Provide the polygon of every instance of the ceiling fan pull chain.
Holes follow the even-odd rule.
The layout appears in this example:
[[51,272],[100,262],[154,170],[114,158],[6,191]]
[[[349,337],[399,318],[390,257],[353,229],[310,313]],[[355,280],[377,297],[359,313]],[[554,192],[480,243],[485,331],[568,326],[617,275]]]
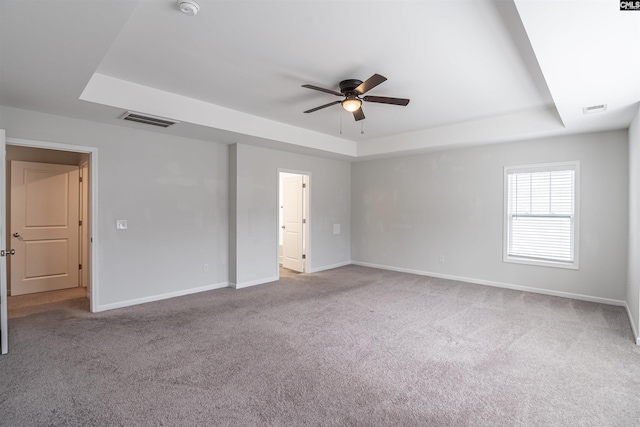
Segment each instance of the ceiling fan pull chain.
[[340,120],[340,135],[342,135],[342,115],[340,112],[339,116]]
[[361,134],[364,134],[364,121],[361,121]]

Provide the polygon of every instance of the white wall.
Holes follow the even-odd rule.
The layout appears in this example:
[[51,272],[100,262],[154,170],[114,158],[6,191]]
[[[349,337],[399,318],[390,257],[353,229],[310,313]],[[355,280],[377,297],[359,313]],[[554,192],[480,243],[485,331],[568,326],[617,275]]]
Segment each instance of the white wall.
[[[483,146],[403,157],[354,163],[352,167],[352,258],[355,262],[458,278],[471,279],[477,282],[552,291],[559,295],[585,296],[594,300],[610,299],[623,304],[627,271],[628,194],[628,139],[626,130]],[[533,164],[579,159],[581,167],[580,270],[573,270],[506,263],[502,262],[503,222],[503,167],[510,165]],[[445,263],[439,263],[439,255],[444,255]]]
[[[310,173],[310,237],[309,264],[311,272],[350,263],[351,179],[351,166],[349,162],[321,158],[245,145],[237,143],[235,159],[236,181],[235,209],[236,213],[235,250],[229,257],[235,258],[235,271],[229,275],[235,278],[234,285],[241,287],[275,280],[278,276],[278,173],[278,168]],[[333,235],[333,224],[341,224],[341,234]]]
[[640,344],[640,226],[640,108],[629,129],[629,237],[628,260],[628,284],[626,300],[635,334],[637,343]]
[[[106,309],[228,284],[228,146],[220,144],[171,136],[165,134],[102,124],[22,110],[0,107],[0,128],[6,129],[7,137],[21,138],[94,147],[98,147],[99,243],[98,275],[99,283],[99,309]],[[128,219],[128,230],[115,230],[116,219]],[[209,264],[209,272],[202,271],[204,263]]]

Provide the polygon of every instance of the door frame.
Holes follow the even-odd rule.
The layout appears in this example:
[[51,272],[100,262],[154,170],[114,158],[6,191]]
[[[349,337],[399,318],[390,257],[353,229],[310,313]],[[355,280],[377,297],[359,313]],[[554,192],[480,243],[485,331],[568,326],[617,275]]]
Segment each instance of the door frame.
[[[7,281],[8,281],[6,255],[0,258],[0,354],[8,354],[8,334]],[[5,130],[0,128],[0,242],[2,242],[2,246],[5,250],[10,249],[5,247],[7,241],[6,236],[6,153]]]
[[[6,145],[74,152],[79,153],[89,154],[89,168],[90,182],[88,200],[87,205],[89,209],[89,225],[88,235],[90,242],[88,249],[88,257],[90,272],[90,282],[87,287],[90,301],[90,311],[95,313],[99,311],[99,280],[97,272],[99,271],[98,260],[99,260],[98,219],[98,147],[84,146],[18,138],[6,137]],[[6,197],[0,200],[0,207],[6,214]],[[4,175],[1,179],[3,188],[6,187],[6,178]],[[6,227],[2,224],[2,228]]]
[[277,232],[276,237],[275,254],[276,276],[279,281],[280,275],[279,249],[280,245],[279,241],[280,225],[280,177],[281,173],[288,173],[302,175],[307,177],[307,185],[303,205],[304,213],[303,217],[306,219],[306,223],[303,227],[304,255],[305,255],[304,272],[307,273],[311,270],[310,266],[311,258],[311,240],[310,236],[311,214],[311,202],[312,172],[306,171],[283,168],[278,168],[276,175],[276,228]]

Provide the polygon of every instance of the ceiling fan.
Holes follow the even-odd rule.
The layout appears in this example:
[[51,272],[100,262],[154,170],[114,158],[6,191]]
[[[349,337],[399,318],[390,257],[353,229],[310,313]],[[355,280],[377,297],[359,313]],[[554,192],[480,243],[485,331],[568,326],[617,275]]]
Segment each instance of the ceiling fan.
[[340,92],[307,84],[301,86],[303,87],[335,95],[345,99],[341,101],[335,101],[303,112],[306,113],[311,113],[340,103],[346,111],[352,112],[355,120],[358,121],[365,119],[361,106],[363,102],[361,101],[405,106],[409,103],[410,99],[375,96],[365,96],[361,98],[360,96],[387,80],[386,77],[375,74],[364,82],[356,79],[349,79],[341,81],[339,85]]

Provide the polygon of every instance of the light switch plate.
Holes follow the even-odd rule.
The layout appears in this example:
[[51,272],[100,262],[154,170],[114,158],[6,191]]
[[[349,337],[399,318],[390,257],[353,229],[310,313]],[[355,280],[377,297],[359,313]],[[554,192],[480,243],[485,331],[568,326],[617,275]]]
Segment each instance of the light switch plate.
[[117,220],[116,223],[116,229],[120,230],[124,230],[127,229],[128,225],[127,224],[127,220]]

